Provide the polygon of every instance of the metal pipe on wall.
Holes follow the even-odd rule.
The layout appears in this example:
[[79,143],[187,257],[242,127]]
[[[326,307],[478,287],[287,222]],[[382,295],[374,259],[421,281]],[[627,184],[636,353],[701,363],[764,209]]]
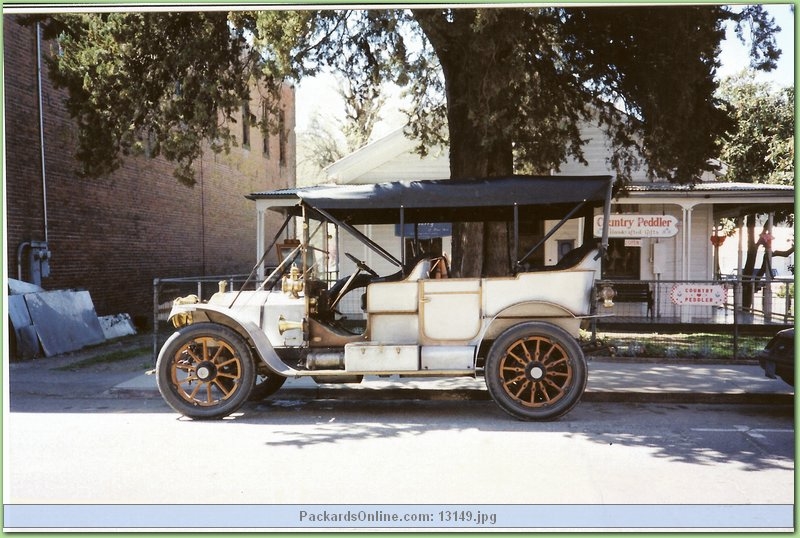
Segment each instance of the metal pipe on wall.
[[44,239],[46,244],[48,241],[48,234],[47,187],[47,181],[45,155],[45,140],[43,110],[42,62],[41,43],[41,23],[37,22],[36,27],[37,79],[38,91],[38,102],[39,124],[40,146],[41,171],[42,187],[43,213]]

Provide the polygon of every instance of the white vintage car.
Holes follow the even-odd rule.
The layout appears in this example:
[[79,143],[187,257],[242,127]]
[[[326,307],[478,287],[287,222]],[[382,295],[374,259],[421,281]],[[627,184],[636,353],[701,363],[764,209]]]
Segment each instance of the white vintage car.
[[[176,300],[169,317],[178,330],[164,343],[157,361],[157,383],[164,400],[177,412],[195,419],[221,418],[232,413],[253,397],[263,398],[277,391],[287,378],[310,377],[319,383],[360,382],[364,376],[483,376],[492,399],[511,416],[527,420],[552,420],[565,414],[578,403],[587,383],[587,365],[577,339],[581,320],[591,316],[593,285],[599,274],[600,257],[607,243],[605,230],[596,238],[591,225],[593,214],[603,211],[607,223],[614,179],[608,176],[576,177],[516,176],[484,179],[394,182],[373,185],[318,187],[263,194],[276,202],[274,209],[286,215],[285,227],[294,221],[301,232],[296,246],[270,275],[252,289],[221,290],[206,302],[185,298]],[[411,224],[469,222],[479,221],[505,222],[509,231],[510,276],[481,278],[448,278],[447,259],[441,252],[422,254],[410,260],[403,246],[399,258],[357,230],[360,224],[395,224],[401,245],[414,244],[414,237],[405,235]],[[334,250],[323,237],[332,223],[339,234],[350,233],[398,269],[382,276],[350,253],[344,253],[355,265],[353,273],[325,281]],[[568,224],[582,244],[548,267],[540,252],[557,229]],[[341,298],[355,295],[360,298],[361,316],[344,316],[339,309]],[[287,205],[287,195],[297,202]],[[543,224],[555,224],[549,232]]]

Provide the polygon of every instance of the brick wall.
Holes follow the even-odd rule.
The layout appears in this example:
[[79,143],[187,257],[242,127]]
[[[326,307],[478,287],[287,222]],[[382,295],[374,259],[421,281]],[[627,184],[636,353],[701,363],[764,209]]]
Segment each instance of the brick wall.
[[[52,255],[50,276],[41,282],[46,289],[89,289],[99,315],[127,312],[134,316],[152,317],[153,278],[248,273],[256,259],[256,213],[254,203],[244,197],[251,192],[295,185],[294,128],[294,90],[287,86],[284,91],[288,154],[284,163],[279,163],[279,136],[269,136],[270,154],[265,156],[260,129],[252,128],[250,148],[233,148],[229,155],[217,155],[207,150],[198,168],[195,187],[182,186],[172,175],[173,165],[160,158],[127,158],[122,168],[110,176],[94,179],[79,178],[74,157],[76,129],[64,106],[64,94],[52,88],[47,76],[43,77],[43,116],[45,120],[45,182],[42,177],[37,100],[36,30],[18,25],[16,16],[4,16],[4,30],[7,238],[7,269],[11,278],[17,278],[17,248],[22,242],[45,240],[43,182],[46,187],[47,238]],[[23,262],[23,279],[27,279],[27,263]],[[250,107],[254,114],[260,105],[255,101]],[[44,42],[43,51],[50,51],[50,45]],[[276,231],[281,219],[274,218]]]

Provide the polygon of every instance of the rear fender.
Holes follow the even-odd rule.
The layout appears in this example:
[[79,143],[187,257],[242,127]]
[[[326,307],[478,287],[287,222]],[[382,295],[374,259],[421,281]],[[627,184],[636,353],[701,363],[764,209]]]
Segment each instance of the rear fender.
[[266,335],[256,324],[249,320],[239,319],[228,308],[207,304],[194,304],[190,305],[175,305],[170,314],[170,320],[177,315],[191,313],[193,323],[207,321],[215,323],[231,328],[243,336],[256,351],[257,355],[273,373],[286,377],[294,377],[298,372],[284,363],[277,354]]
[[540,301],[529,301],[510,306],[501,311],[485,324],[485,328],[476,351],[484,341],[496,339],[500,334],[513,325],[528,321],[541,321],[550,323],[564,329],[576,338],[579,336],[579,332],[581,317],[576,316],[573,312],[558,304]]

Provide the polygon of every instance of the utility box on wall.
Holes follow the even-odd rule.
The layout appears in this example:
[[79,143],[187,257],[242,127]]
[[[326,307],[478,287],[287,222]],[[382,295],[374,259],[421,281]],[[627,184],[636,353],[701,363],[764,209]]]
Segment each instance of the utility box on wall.
[[653,274],[659,275],[663,273],[668,262],[668,256],[667,245],[663,243],[654,243],[652,246],[652,256]]
[[[50,277],[50,259],[52,254],[48,247],[48,243],[44,241],[30,241],[19,244],[18,251],[18,278],[24,281],[23,270],[23,259],[27,259],[27,263],[28,277],[27,281],[38,286],[42,285],[42,279]],[[23,257],[27,248],[27,258]]]

